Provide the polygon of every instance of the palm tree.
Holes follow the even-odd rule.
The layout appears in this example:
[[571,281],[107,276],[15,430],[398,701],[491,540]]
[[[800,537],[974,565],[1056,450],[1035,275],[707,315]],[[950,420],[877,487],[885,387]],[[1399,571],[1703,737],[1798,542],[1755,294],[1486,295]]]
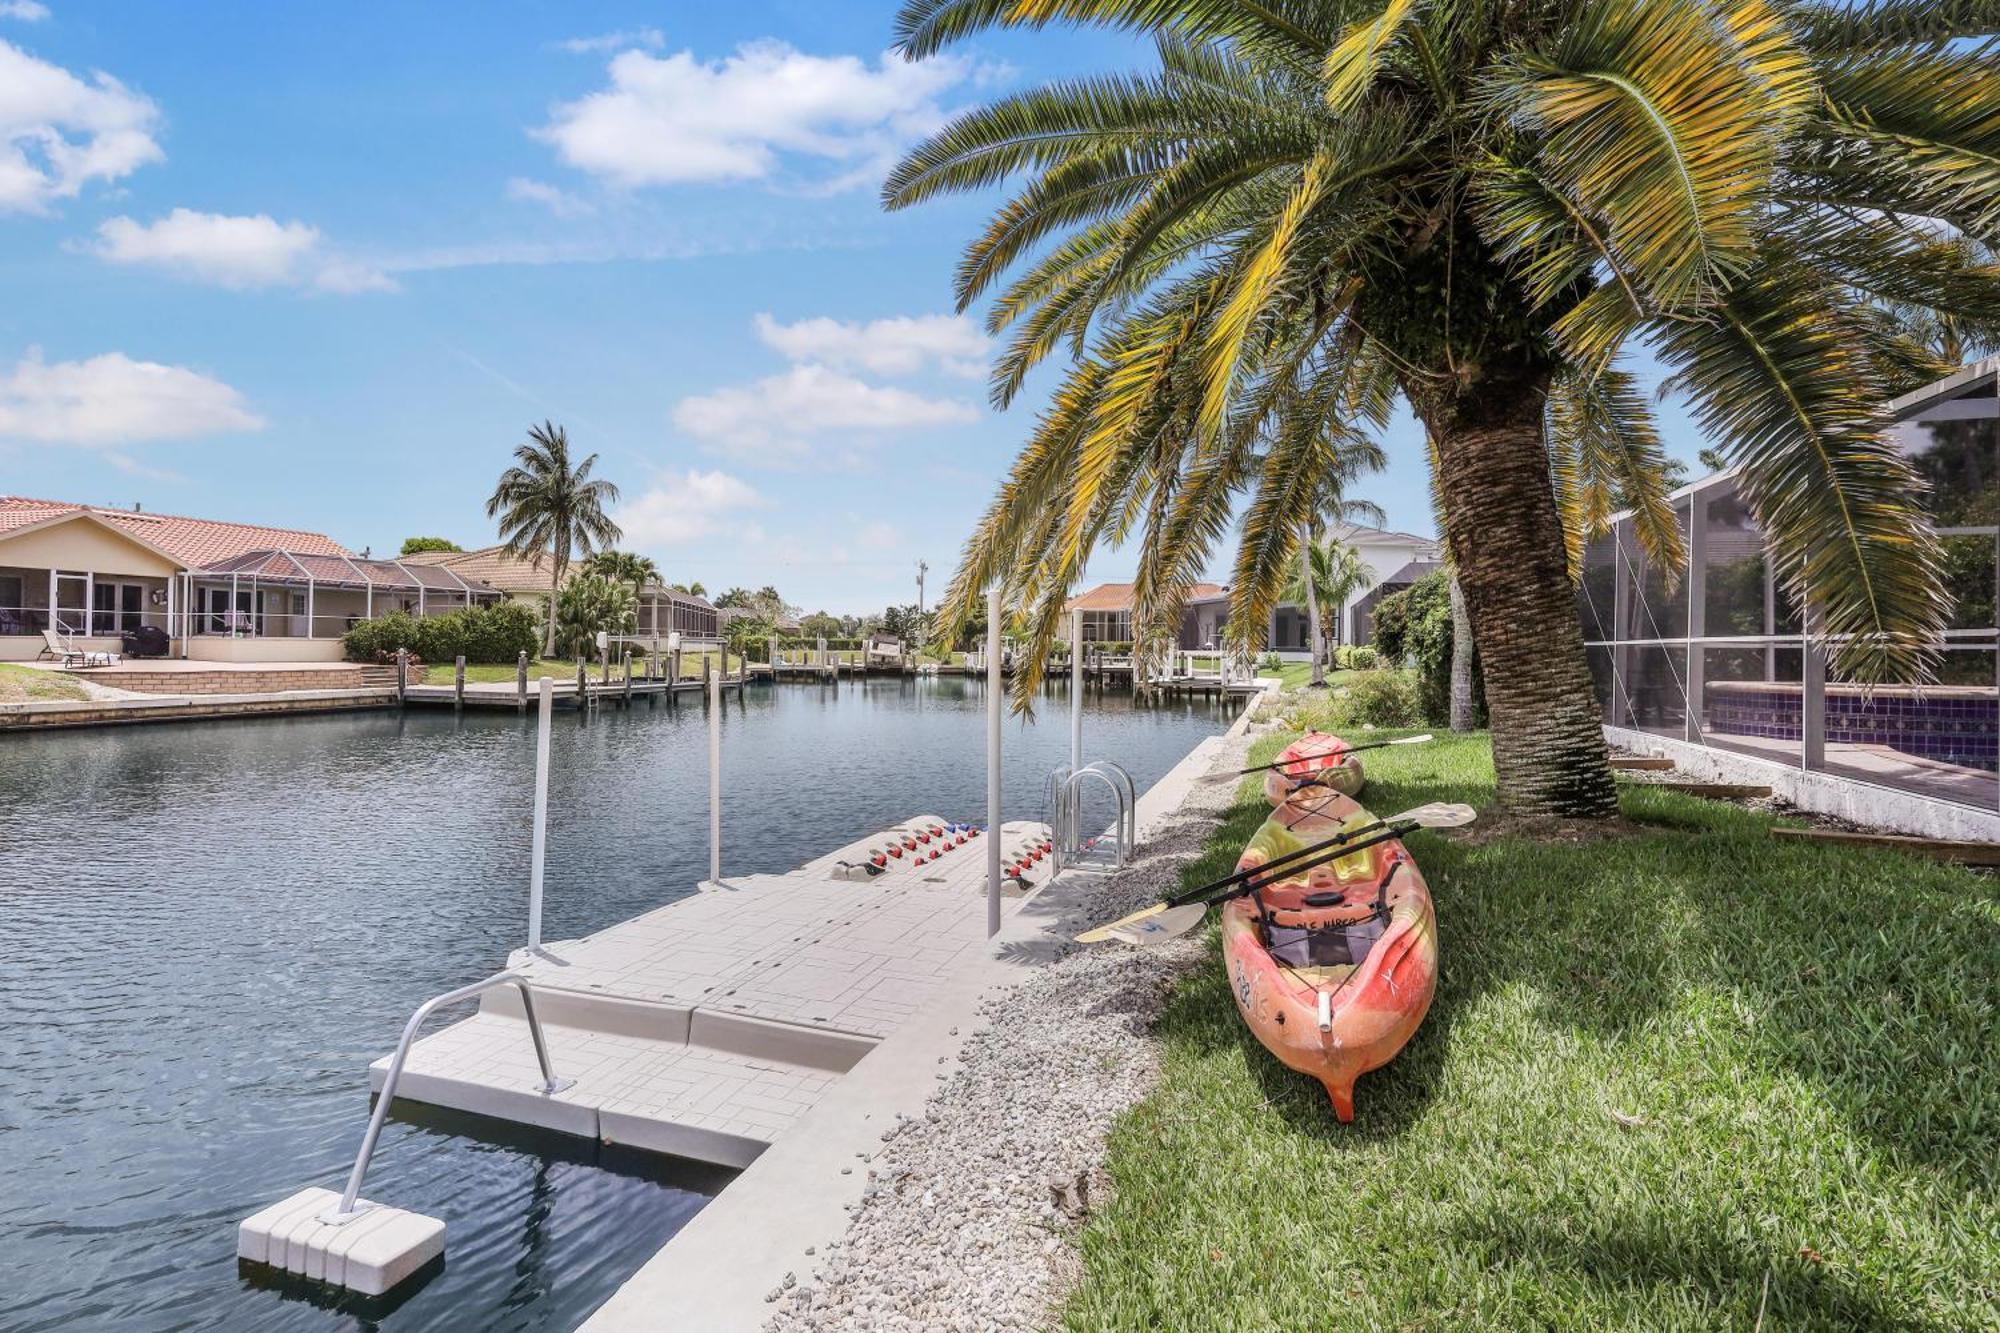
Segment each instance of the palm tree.
[[[1308,635],[1311,648],[1311,688],[1326,687],[1321,585],[1312,572],[1323,523],[1329,519],[1340,526],[1364,522],[1378,524],[1385,521],[1382,509],[1371,501],[1346,498],[1346,488],[1360,472],[1379,470],[1386,461],[1380,447],[1372,441],[1359,441],[1340,453],[1338,463],[1320,477],[1318,499],[1302,528],[1299,545],[1300,574],[1291,581],[1302,592],[1308,608]],[[1358,571],[1357,581],[1347,587],[1347,567],[1342,566],[1342,588],[1330,606],[1337,617],[1341,606],[1370,576],[1351,548],[1344,548],[1349,566]]]
[[1883,437],[1880,404],[1893,387],[1941,370],[1910,311],[1987,342],[2000,330],[2000,78],[1993,79],[1990,6],[1884,0],[1865,6],[1806,0],[907,0],[897,23],[903,53],[917,59],[985,29],[1075,21],[1153,35],[1157,70],[1056,82],[963,114],[910,153],[884,185],[890,208],[1006,183],[1019,187],[965,254],[955,283],[961,309],[991,295],[988,325],[1011,336],[993,367],[992,399],[1005,406],[1038,363],[1063,352],[1071,363],[966,550],[946,603],[947,634],[997,581],[1046,649],[1066,596],[1096,545],[1140,536],[1135,616],[1166,625],[1236,512],[1242,516],[1229,621],[1247,634],[1281,583],[1320,477],[1355,438],[1380,431],[1395,397],[1409,403],[1434,449],[1447,536],[1484,666],[1501,800],[1520,813],[1607,816],[1616,804],[1568,573],[1559,485],[1587,478],[1634,500],[1641,540],[1671,565],[1680,540],[1645,402],[1618,361],[1634,338],[1650,344],[1707,433],[1725,445],[1794,591],[1812,590],[1817,622],[1845,672],[1862,679],[1912,677],[1928,668],[1943,622],[1936,541],[1917,509],[1914,475]]
[[552,561],[545,656],[556,650],[557,594],[566,578],[572,554],[589,557],[595,549],[613,544],[623,535],[603,507],[618,500],[620,490],[611,482],[589,476],[598,458],[593,453],[572,468],[567,434],[562,427],[546,422],[529,430],[529,439],[515,449],[516,464],[504,472],[486,506],[489,517],[499,518],[498,532],[509,555],[538,562],[545,553]]
[[566,655],[590,657],[595,655],[595,636],[600,632],[616,635],[629,634],[635,630],[637,622],[635,595],[626,583],[597,573],[585,571],[562,586],[555,597],[561,644]]
[[629,585],[635,598],[641,596],[646,585],[662,583],[659,567],[651,558],[631,552],[604,550],[590,557],[583,567],[589,572]]
[[[1335,538],[1324,538],[1303,544],[1304,568],[1292,574],[1283,594],[1286,600],[1307,600],[1310,607],[1324,606],[1332,608],[1334,615],[1351,597],[1371,586],[1375,574],[1351,545]],[[1324,688],[1325,639],[1315,618],[1310,630],[1312,638],[1312,685]]]

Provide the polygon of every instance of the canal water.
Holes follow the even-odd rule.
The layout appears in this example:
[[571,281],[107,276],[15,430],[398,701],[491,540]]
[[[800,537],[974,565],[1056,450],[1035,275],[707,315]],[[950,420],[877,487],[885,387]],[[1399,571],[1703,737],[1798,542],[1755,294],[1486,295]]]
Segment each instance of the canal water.
[[[46,1329],[571,1329],[728,1181],[727,1172],[434,1114],[391,1121],[368,1178],[368,1195],[448,1219],[445,1267],[395,1303],[364,1304],[237,1270],[233,1234],[240,1218],[310,1183],[339,1189],[367,1116],[366,1072],[422,1000],[496,970],[524,940],[533,726],[513,714],[413,711],[118,728],[0,739],[0,1329]],[[753,688],[724,712],[725,873],[778,872],[915,812],[984,822],[984,694],[977,682],[949,678]],[[680,705],[555,718],[546,937],[586,934],[684,894],[706,873],[706,713],[686,695]],[[1143,705],[1113,693],[1087,698],[1086,754],[1123,763],[1143,788],[1229,719],[1210,703]],[[1041,778],[1067,756],[1067,699],[1049,695],[1037,721],[1006,724],[1006,817],[1042,817]]]

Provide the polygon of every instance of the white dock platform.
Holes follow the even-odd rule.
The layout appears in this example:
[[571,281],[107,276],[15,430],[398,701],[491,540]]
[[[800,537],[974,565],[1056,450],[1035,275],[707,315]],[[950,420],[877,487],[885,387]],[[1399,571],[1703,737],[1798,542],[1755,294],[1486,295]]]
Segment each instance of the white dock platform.
[[[919,816],[783,874],[735,878],[588,937],[546,945],[540,955],[518,952],[509,965],[530,982],[555,1069],[575,1086],[545,1096],[517,990],[487,991],[478,1013],[420,1040],[412,1048],[398,1091],[400,1097],[729,1166],[745,1167],[817,1103],[862,1056],[921,1011],[929,998],[984,955],[986,836],[944,835],[950,821]],[[1028,897],[1051,877],[1046,825],[1015,821],[1000,830],[1004,867],[1027,864],[1010,896]],[[889,868],[867,881],[838,878],[843,863],[859,865],[879,852]],[[379,1090],[387,1070],[386,1056],[371,1068],[372,1086]]]

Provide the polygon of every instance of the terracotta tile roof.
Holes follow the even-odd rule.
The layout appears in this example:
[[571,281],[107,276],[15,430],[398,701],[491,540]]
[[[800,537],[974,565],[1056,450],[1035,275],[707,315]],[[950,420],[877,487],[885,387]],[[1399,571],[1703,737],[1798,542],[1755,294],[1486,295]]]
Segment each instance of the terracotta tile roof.
[[[1133,583],[1104,583],[1066,602],[1066,610],[1103,611],[1113,612],[1130,611],[1133,605]],[[1202,582],[1191,586],[1188,596],[1190,601],[1204,600],[1226,593],[1226,589],[1219,585]]]
[[171,555],[189,569],[206,568],[250,551],[279,549],[296,552],[329,555],[349,555],[347,549],[320,533],[248,524],[117,509],[14,496],[0,496],[0,534],[66,514],[84,512]]
[[496,545],[470,552],[428,552],[400,558],[400,562],[414,570],[420,566],[447,568],[469,582],[484,583],[508,592],[547,592],[552,571],[540,559],[528,560],[508,554],[503,545]]

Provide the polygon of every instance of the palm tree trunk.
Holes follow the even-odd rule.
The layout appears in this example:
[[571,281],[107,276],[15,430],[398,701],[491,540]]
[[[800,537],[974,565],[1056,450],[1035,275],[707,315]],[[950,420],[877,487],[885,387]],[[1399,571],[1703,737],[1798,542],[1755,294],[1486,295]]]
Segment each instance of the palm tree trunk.
[[1454,575],[1449,582],[1450,602],[1453,621],[1453,649],[1451,667],[1449,707],[1449,727],[1455,734],[1474,730],[1474,711],[1472,669],[1475,641],[1463,589]]
[[1617,802],[1565,553],[1542,426],[1547,376],[1496,374],[1447,402],[1430,404],[1426,422],[1437,442],[1445,524],[1484,672],[1500,805],[1520,815],[1601,818],[1615,814]]
[[557,601],[567,562],[565,553],[559,550],[552,554],[552,572],[551,595],[549,600],[544,658],[553,659],[555,648],[557,616]]
[[1301,526],[1300,556],[1302,563],[1302,579],[1308,611],[1309,650],[1311,657],[1311,671],[1310,686],[1323,689],[1326,685],[1322,649],[1320,612],[1312,565],[1312,536],[1310,524]]

